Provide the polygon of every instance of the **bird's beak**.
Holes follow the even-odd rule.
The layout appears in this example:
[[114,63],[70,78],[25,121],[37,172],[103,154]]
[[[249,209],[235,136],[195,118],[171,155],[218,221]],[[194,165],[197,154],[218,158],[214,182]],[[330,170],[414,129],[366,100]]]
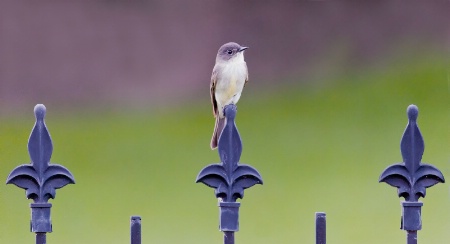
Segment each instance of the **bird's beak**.
[[250,47],[242,47],[237,51],[241,52],[249,48]]

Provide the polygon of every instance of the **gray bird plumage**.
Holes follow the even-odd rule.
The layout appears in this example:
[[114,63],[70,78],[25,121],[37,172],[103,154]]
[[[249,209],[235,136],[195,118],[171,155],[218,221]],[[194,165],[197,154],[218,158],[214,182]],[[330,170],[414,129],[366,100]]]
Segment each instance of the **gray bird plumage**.
[[230,42],[221,46],[218,51],[216,58],[216,62],[212,74],[210,88],[211,101],[213,106],[213,113],[216,120],[213,134],[210,145],[213,150],[217,147],[218,140],[225,124],[225,118],[223,112],[224,106],[231,104],[236,104],[240,97],[244,86],[248,81],[248,72],[246,63],[244,60],[244,51],[249,47],[244,47],[234,42]]

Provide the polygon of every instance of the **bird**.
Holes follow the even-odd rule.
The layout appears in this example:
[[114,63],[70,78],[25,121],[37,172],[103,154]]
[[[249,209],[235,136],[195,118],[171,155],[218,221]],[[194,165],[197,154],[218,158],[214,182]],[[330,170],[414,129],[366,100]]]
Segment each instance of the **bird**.
[[212,72],[210,87],[210,93],[214,116],[215,118],[215,123],[214,130],[210,144],[211,150],[217,148],[220,135],[225,125],[224,108],[226,105],[235,104],[239,101],[242,92],[245,85],[248,81],[248,70],[247,65],[244,59],[244,51],[249,47],[242,46],[234,42],[230,42],[221,46],[218,51],[216,56],[215,65]]

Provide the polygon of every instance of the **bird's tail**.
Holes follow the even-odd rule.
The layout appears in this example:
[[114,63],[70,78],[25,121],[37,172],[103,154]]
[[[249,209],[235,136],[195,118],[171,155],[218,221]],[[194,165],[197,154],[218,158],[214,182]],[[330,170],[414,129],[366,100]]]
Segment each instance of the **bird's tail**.
[[217,115],[213,134],[210,145],[211,149],[213,149],[217,148],[218,144],[218,141],[221,134],[225,125],[225,118],[219,118],[219,115]]

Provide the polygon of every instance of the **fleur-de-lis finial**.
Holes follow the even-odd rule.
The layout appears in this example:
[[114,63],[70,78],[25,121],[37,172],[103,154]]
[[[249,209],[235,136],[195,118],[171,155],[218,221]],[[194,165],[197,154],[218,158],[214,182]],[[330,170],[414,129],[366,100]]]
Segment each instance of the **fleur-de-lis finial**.
[[394,164],[385,169],[381,175],[379,181],[388,183],[390,185],[398,188],[398,197],[404,197],[406,201],[413,201],[417,202],[420,197],[425,197],[426,193],[426,188],[430,187],[440,182],[445,182],[444,177],[440,171],[432,165],[428,164],[422,164],[421,161],[424,150],[424,141],[417,125],[418,109],[416,105],[410,105],[407,110],[407,113],[409,121],[402,138],[401,143],[401,152],[403,159],[403,163]]
[[224,112],[226,119],[226,124],[219,138],[218,145],[218,153],[222,163],[212,164],[207,166],[201,170],[197,177],[196,182],[201,182],[210,187],[215,188],[215,194],[219,201],[220,212],[219,229],[224,232],[224,243],[234,243],[234,232],[239,230],[239,226],[238,222],[239,216],[238,212],[240,203],[235,201],[239,198],[243,199],[244,193],[244,189],[248,188],[256,184],[263,184],[262,178],[257,170],[251,166],[238,163],[242,152],[242,142],[234,121],[237,110],[235,105],[231,104],[224,107]]
[[239,160],[242,152],[242,142],[234,121],[236,114],[236,105],[229,105],[225,107],[226,124],[219,138],[218,147],[218,152],[222,163],[208,165],[205,168],[201,170],[197,177],[196,182],[201,182],[210,187],[215,188],[216,197],[225,202],[235,202],[239,198],[243,198],[244,194],[244,189],[248,188],[256,184],[263,184],[262,178],[256,169],[249,165],[243,164],[239,164]]
[[60,165],[54,164],[49,164],[53,149],[51,138],[44,121],[46,110],[45,105],[37,104],[34,109],[36,121],[28,141],[28,147],[31,163],[18,166],[7,176],[6,184],[13,184],[26,190],[26,194],[27,198],[32,199],[34,203],[31,204],[32,212],[32,232],[51,232],[50,211],[51,204],[47,202],[51,198],[55,198],[56,192],[55,190],[69,184],[75,184],[74,178],[68,169]]
[[421,161],[424,150],[424,141],[417,125],[418,109],[416,105],[410,105],[407,109],[408,120],[409,120],[401,141],[401,151],[403,162],[391,165],[384,170],[379,178],[379,182],[385,182],[390,185],[398,188],[398,196],[406,198],[402,204],[403,208],[402,215],[401,229],[406,230],[408,243],[417,243],[417,231],[422,228],[421,215],[421,208],[423,203],[418,201],[419,197],[426,197],[426,188],[430,187],[438,183],[444,183],[445,179],[441,172],[435,166],[428,164],[422,164]]

